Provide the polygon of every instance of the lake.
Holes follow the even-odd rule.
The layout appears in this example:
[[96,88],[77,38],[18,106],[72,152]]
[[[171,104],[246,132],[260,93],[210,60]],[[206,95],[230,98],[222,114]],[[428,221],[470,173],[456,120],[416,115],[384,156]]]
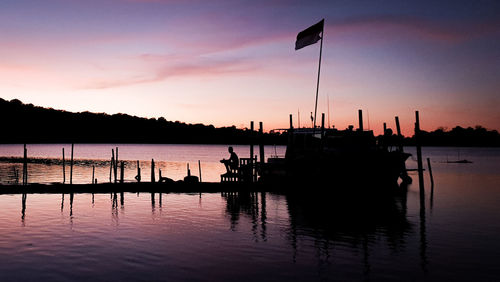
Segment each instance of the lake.
[[[36,280],[84,280],[255,281],[357,281],[361,280],[384,281],[496,281],[500,275],[498,267],[500,260],[500,148],[423,148],[423,155],[431,159],[435,185],[432,190],[427,170],[425,174],[425,207],[420,206],[417,176],[412,172],[414,184],[409,186],[407,195],[382,201],[365,199],[347,201],[308,194],[306,186],[300,194],[247,193],[159,194],[143,193],[54,195],[50,194],[6,195],[0,195],[0,281]],[[99,181],[109,181],[109,161],[112,148],[119,147],[119,158],[128,162],[125,178],[132,182],[136,170],[134,162],[140,161],[144,179],[149,177],[151,157],[164,174],[176,180],[185,176],[187,162],[198,175],[198,159],[201,163],[203,181],[218,181],[225,168],[217,161],[229,156],[226,145],[79,145],[75,147],[75,165],[73,179],[74,183],[90,183],[92,166],[96,166],[96,174]],[[29,164],[29,182],[62,182],[61,150],[64,146],[67,160],[71,149],[68,145],[28,145],[28,156],[38,160]],[[9,161],[10,157],[22,157],[22,145],[0,145],[0,181],[5,184],[12,183],[14,169],[22,170],[22,163]],[[266,146],[266,156],[285,154],[283,146]],[[241,158],[249,154],[248,146],[233,146]],[[471,160],[470,164],[445,163],[459,158]],[[408,168],[416,168],[415,159],[407,161]]]

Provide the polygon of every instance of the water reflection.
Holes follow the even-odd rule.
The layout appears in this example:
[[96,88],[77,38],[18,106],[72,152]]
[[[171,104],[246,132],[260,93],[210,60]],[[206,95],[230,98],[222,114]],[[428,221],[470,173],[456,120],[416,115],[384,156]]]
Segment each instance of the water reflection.
[[[292,250],[292,259],[295,263],[299,251],[299,241],[313,239],[316,256],[321,263],[329,264],[332,248],[339,245],[357,250],[362,254],[363,273],[368,277],[371,269],[370,260],[375,245],[383,238],[390,250],[394,252],[402,252],[407,244],[408,237],[415,232],[413,224],[407,219],[407,198],[406,187],[401,187],[403,193],[395,196],[389,195],[379,196],[364,196],[360,193],[356,195],[340,195],[324,193],[307,193],[279,195],[286,199],[289,222],[289,228],[286,233],[286,237]],[[266,193],[252,193],[234,192],[232,193],[220,193],[226,202],[226,213],[229,218],[231,231],[235,231],[242,217],[248,218],[255,241],[261,240],[266,242],[267,198]],[[425,209],[422,210],[420,225],[420,249],[421,263],[424,270],[427,264],[425,226]]]
[[[328,271],[339,256],[339,249],[348,250],[348,254],[353,254],[360,268],[360,272],[367,278],[372,275],[376,249],[380,247],[380,242],[393,253],[402,253],[407,246],[408,238],[413,234],[420,235],[420,240],[415,244],[419,249],[421,268],[426,272],[428,267],[425,207],[420,212],[420,226],[409,222],[407,212],[407,193],[402,193],[396,196],[367,197],[358,195],[349,197],[325,193],[278,194],[261,192],[233,192],[231,193],[221,193],[222,203],[219,210],[226,215],[222,222],[229,223],[231,231],[221,237],[232,238],[230,233],[240,233],[247,226],[251,241],[262,246],[269,246],[264,242],[275,244],[276,228],[278,223],[280,233],[290,262],[301,264],[301,259],[312,254],[312,258],[317,260],[319,268]],[[142,199],[127,198],[135,208],[138,201],[143,203],[142,210],[155,221],[160,222],[163,195],[154,193],[142,193]],[[134,218],[127,218],[123,212],[125,208],[125,193],[113,192],[108,207],[107,194],[101,195],[106,200],[104,205],[108,212],[111,205],[111,219],[114,226],[123,225]],[[184,213],[199,213],[200,218],[213,216],[215,215],[202,215],[201,210],[209,210],[201,206],[201,199],[196,195],[183,195],[174,195],[184,203],[192,201],[192,205]],[[65,194],[62,193],[59,204],[59,197],[52,205],[56,209],[64,210]],[[70,225],[73,226],[73,211],[74,193],[69,193]],[[26,215],[26,193],[22,198],[22,218],[23,225]],[[208,200],[209,205],[214,205],[214,194],[202,198]],[[78,205],[80,213],[84,213],[85,206]],[[84,218],[75,218],[75,225]],[[179,203],[174,203],[175,209],[179,210]],[[100,203],[98,194],[96,204],[98,208]],[[174,209],[168,215],[177,214]],[[277,204],[282,207],[277,213]],[[92,195],[92,208],[94,204],[94,195]],[[418,227],[420,232],[414,232]],[[156,214],[159,206],[160,213]],[[194,202],[192,197],[198,198]],[[276,220],[283,220],[280,224]]]
[[[220,194],[226,201],[226,211],[230,218],[230,230],[235,231],[237,226],[240,219],[240,215],[248,216],[251,220],[252,226],[252,232],[255,240],[258,240],[259,218],[259,197],[257,192],[224,192]],[[267,239],[265,235],[265,204],[263,206],[261,205],[262,210],[261,215],[263,214],[264,216],[260,218],[261,225],[261,229],[260,236],[263,240]],[[265,198],[265,192],[260,196]]]

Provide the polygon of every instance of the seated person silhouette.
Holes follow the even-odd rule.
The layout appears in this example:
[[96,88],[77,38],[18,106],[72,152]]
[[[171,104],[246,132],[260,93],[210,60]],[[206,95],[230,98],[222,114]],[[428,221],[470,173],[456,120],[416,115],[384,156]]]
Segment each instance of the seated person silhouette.
[[230,154],[230,158],[226,160],[226,159],[221,160],[220,162],[224,164],[226,168],[227,172],[227,174],[231,174],[231,170],[237,169],[239,164],[239,160],[237,154],[234,152],[232,146],[228,147],[228,151]]

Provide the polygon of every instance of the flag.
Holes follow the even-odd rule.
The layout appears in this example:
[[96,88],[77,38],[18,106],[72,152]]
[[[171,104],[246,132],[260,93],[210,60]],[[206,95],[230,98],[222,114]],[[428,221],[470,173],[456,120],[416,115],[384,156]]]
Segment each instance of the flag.
[[321,39],[320,34],[321,33],[323,33],[324,22],[324,18],[321,21],[310,27],[298,33],[295,45],[295,50],[298,50],[302,48],[315,43]]

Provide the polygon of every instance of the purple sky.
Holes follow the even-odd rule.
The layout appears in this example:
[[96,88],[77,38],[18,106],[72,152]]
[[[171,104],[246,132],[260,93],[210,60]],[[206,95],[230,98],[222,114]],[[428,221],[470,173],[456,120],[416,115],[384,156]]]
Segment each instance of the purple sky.
[[147,117],[164,117],[169,120],[242,127],[248,126],[250,120],[263,121],[267,130],[287,126],[290,112],[295,118],[300,108],[302,126],[309,125],[309,114],[313,111],[319,49],[319,43],[294,52],[295,38],[298,32],[325,17],[325,32],[318,112],[328,112],[327,98],[330,102],[330,123],[341,129],[356,123],[357,109],[363,109],[372,129],[379,133],[385,120],[392,128],[395,114],[400,116],[404,133],[411,133],[415,110],[420,110],[422,127],[427,130],[443,127],[482,125],[491,129],[500,129],[500,1],[412,1],[331,1],[273,1],[85,0],[2,0],[0,6],[0,98],[19,99],[26,103],[74,111],[118,112]]

